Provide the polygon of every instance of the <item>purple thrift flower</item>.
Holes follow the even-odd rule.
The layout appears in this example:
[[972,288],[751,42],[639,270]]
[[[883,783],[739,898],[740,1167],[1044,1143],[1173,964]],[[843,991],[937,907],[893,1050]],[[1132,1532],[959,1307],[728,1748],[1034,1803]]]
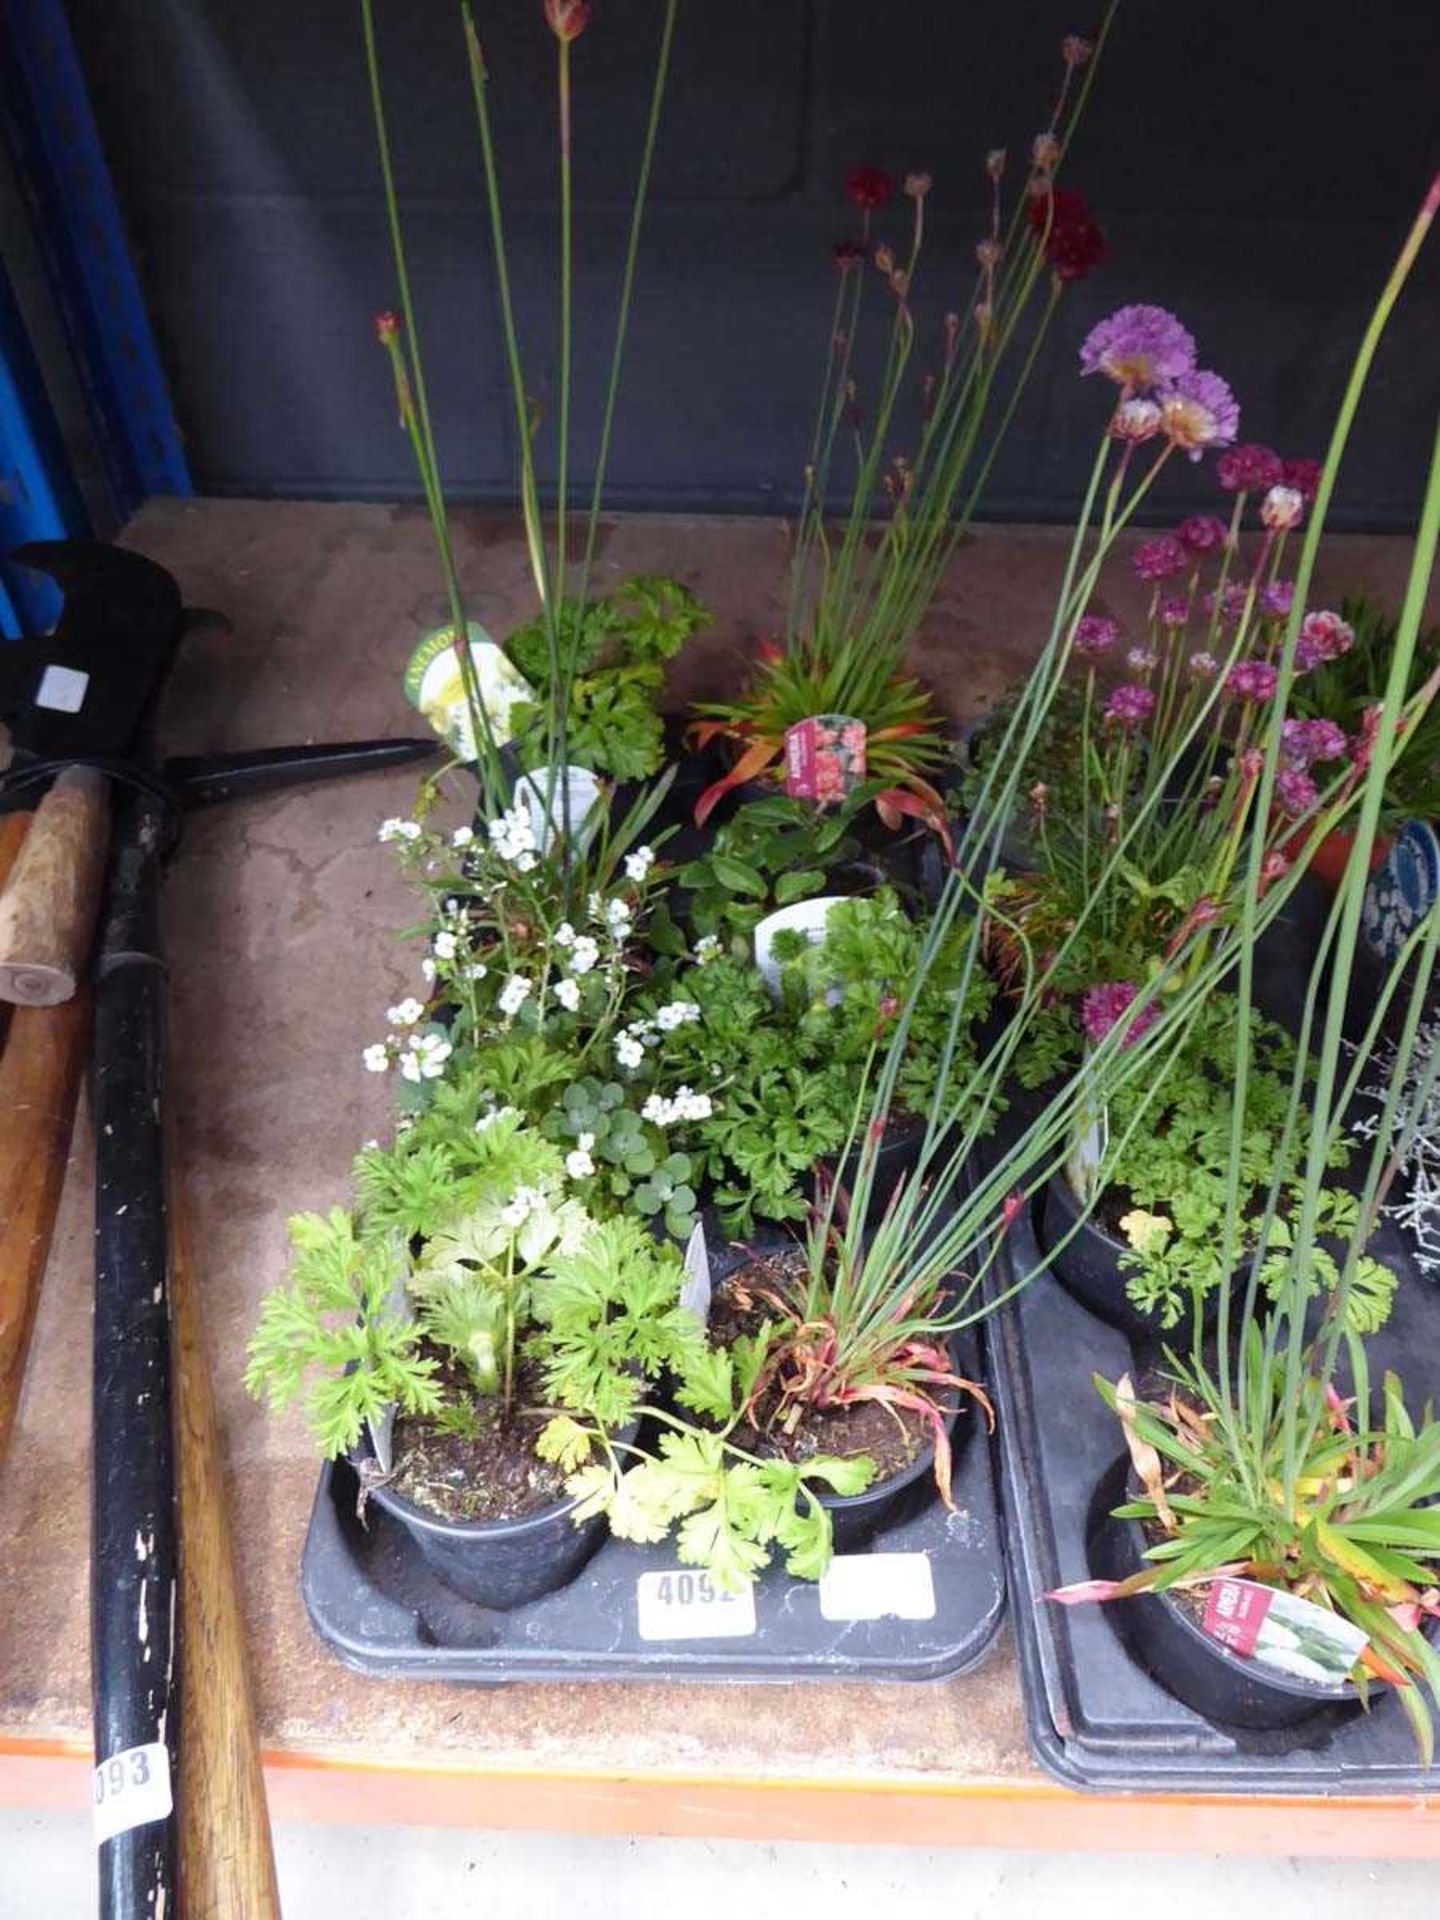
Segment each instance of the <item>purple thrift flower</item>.
[[[1301,627],[1299,639],[1314,652],[1315,658],[1310,664],[1338,659],[1349,650],[1354,638],[1353,628],[1337,613],[1327,610],[1316,610],[1306,615]],[[1297,663],[1300,648],[1297,643]]]
[[1153,672],[1158,663],[1158,658],[1156,654],[1142,647],[1136,647],[1129,650],[1126,657],[1129,669],[1143,678]]
[[1279,805],[1286,814],[1298,819],[1313,811],[1318,804],[1319,794],[1315,783],[1308,773],[1294,768],[1279,772],[1276,779],[1275,790]]
[[1178,539],[1170,535],[1164,535],[1144,542],[1132,555],[1132,565],[1138,578],[1148,581],[1163,580],[1189,570],[1190,560],[1187,551]]
[[1088,614],[1081,617],[1076,626],[1072,644],[1074,653],[1087,658],[1095,658],[1107,653],[1119,639],[1120,630],[1117,621],[1101,616]]
[[1225,684],[1227,691],[1240,697],[1257,703],[1267,701],[1273,697],[1278,677],[1276,668],[1268,662],[1249,658],[1238,663],[1227,673]]
[[1322,475],[1322,465],[1312,458],[1286,459],[1283,463],[1283,484],[1299,493],[1307,505],[1315,498]]
[[1285,720],[1282,727],[1282,746],[1286,758],[1291,767],[1302,771],[1314,762],[1322,762],[1343,758],[1348,751],[1348,739],[1342,727],[1327,718]]
[[1198,679],[1206,680],[1213,679],[1218,671],[1219,663],[1215,656],[1207,651],[1200,651],[1191,655],[1188,664],[1190,672]]
[[1281,483],[1284,477],[1283,463],[1279,455],[1269,448],[1257,443],[1246,443],[1224,454],[1217,463],[1216,475],[1220,486],[1230,492],[1251,492],[1266,489]]
[[1264,618],[1283,619],[1289,617],[1293,604],[1294,584],[1292,580],[1276,580],[1262,586],[1257,597],[1259,610]]
[[1266,493],[1260,508],[1262,524],[1273,532],[1286,532],[1299,525],[1303,517],[1305,502],[1299,490],[1282,484],[1271,487]]
[[1183,629],[1187,624],[1190,612],[1190,604],[1185,597],[1173,596],[1162,599],[1159,609],[1160,623],[1169,630]]
[[1194,370],[1196,350],[1193,337],[1174,314],[1156,306],[1132,305],[1121,308],[1094,327],[1082,345],[1080,356],[1083,375],[1101,372],[1130,393],[1163,386]]
[[1159,432],[1161,424],[1160,408],[1154,401],[1147,398],[1131,397],[1121,401],[1112,419],[1109,430],[1112,437],[1134,444],[1142,444]]
[[1155,694],[1147,687],[1122,682],[1111,693],[1101,716],[1105,722],[1113,722],[1127,727],[1140,724],[1150,716],[1155,704]]
[[1213,615],[1218,610],[1222,624],[1236,625],[1242,617],[1248,595],[1248,587],[1241,582],[1231,581],[1224,586],[1223,593],[1218,596],[1213,592],[1206,595],[1203,602],[1206,612]]
[[1208,552],[1225,546],[1228,536],[1228,528],[1224,521],[1212,515],[1193,515],[1185,519],[1178,528],[1178,537],[1192,553]]
[[[1137,988],[1130,982],[1112,982],[1088,988],[1081,997],[1081,1021],[1088,1039],[1095,1044],[1099,1044],[1128,1012],[1136,997]],[[1135,1043],[1158,1017],[1160,1009],[1152,999],[1135,1015],[1120,1043],[1122,1050]]]
[[1161,395],[1163,427],[1174,445],[1197,461],[1208,448],[1229,446],[1233,441],[1239,425],[1239,407],[1227,382],[1211,370],[1198,370],[1180,375]]

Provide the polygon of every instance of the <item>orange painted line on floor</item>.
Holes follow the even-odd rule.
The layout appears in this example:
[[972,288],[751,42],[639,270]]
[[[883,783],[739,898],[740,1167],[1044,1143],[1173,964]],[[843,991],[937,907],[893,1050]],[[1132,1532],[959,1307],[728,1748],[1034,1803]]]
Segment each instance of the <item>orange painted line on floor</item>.
[[[793,1777],[754,1779],[717,1775],[485,1769],[460,1761],[377,1760],[285,1750],[264,1757],[271,1817],[284,1821],[388,1824],[774,1840],[808,1840],[1040,1850],[1217,1852],[1231,1854],[1377,1858],[1440,1858],[1440,1802],[1426,1798],[1235,1797],[1216,1795],[1088,1796],[1033,1776],[975,1781],[823,1781]],[[88,1806],[91,1756],[78,1742],[0,1737],[0,1803],[60,1811]]]

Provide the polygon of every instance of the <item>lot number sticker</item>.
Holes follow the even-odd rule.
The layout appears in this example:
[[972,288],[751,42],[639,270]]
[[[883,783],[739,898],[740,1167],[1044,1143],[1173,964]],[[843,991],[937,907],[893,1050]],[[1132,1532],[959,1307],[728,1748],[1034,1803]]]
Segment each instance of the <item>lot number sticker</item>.
[[162,1741],[133,1747],[117,1753],[95,1767],[93,1778],[93,1808],[95,1841],[97,1846],[137,1827],[169,1817],[173,1804],[168,1748]]
[[649,1641],[745,1637],[756,1633],[756,1620],[753,1587],[735,1594],[719,1588],[707,1573],[687,1570],[645,1572],[637,1581],[638,1626],[641,1639]]

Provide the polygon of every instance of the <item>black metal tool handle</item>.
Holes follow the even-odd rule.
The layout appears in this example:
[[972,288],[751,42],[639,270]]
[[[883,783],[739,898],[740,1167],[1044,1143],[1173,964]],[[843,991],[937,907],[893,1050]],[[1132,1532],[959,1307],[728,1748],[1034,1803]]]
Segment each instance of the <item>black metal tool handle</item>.
[[434,736],[333,744],[285,746],[221,755],[175,757],[166,762],[164,772],[167,783],[186,804],[212,803],[320,780],[393,768],[436,756],[440,746]]
[[96,1279],[94,1329],[91,1620],[97,1826],[99,1867],[101,1920],[148,1920],[177,1911],[175,1789],[178,1773],[177,1551],[171,1377],[169,1276],[162,1125],[164,980],[158,938],[158,882],[166,825],[162,806],[148,793],[121,798],[96,973],[92,1083],[96,1145]]

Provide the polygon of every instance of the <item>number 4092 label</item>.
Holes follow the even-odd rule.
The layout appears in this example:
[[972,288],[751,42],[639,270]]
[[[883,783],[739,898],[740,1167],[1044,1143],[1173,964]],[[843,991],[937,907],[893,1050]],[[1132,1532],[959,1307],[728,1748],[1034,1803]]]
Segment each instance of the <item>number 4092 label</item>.
[[749,1636],[757,1631],[753,1587],[736,1594],[722,1589],[704,1572],[677,1570],[642,1573],[637,1582],[638,1628],[642,1640],[674,1640]]
[[173,1807],[169,1757],[165,1743],[159,1742],[133,1747],[112,1755],[94,1768],[93,1807],[96,1846],[134,1828],[169,1817]]

